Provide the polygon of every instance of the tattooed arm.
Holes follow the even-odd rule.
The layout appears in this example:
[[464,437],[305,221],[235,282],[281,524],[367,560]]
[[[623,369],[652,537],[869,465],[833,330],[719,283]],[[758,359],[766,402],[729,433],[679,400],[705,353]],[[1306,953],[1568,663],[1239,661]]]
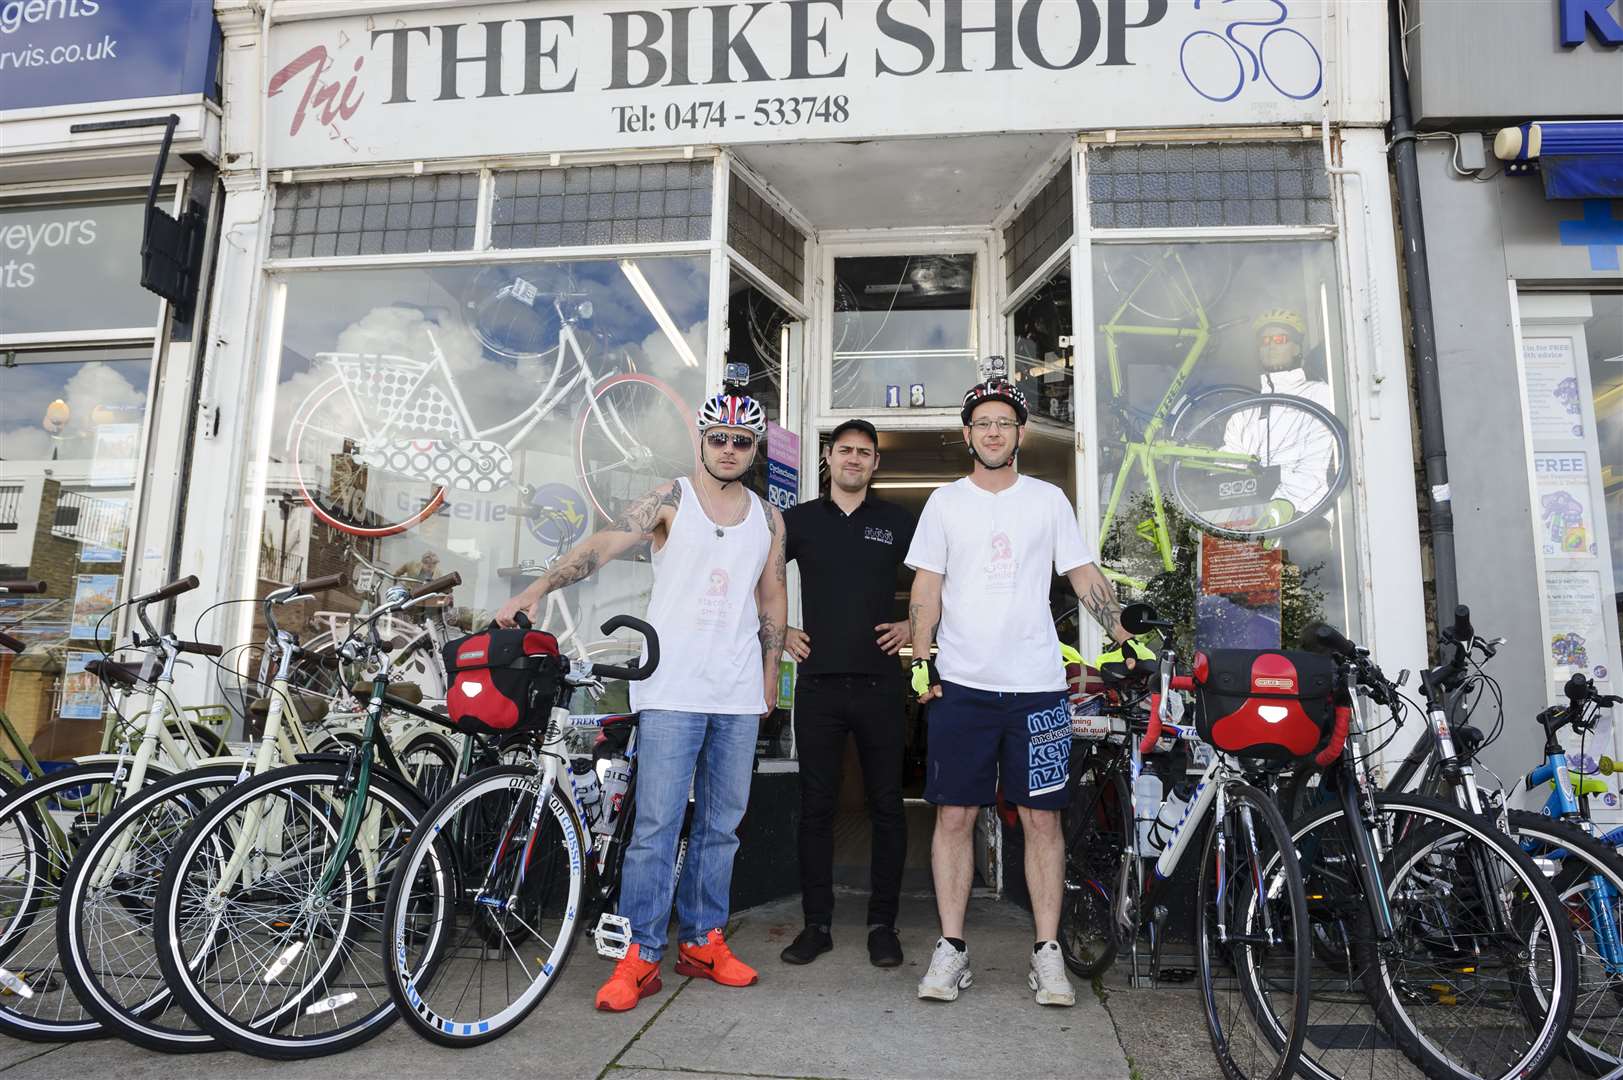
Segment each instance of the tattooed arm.
[[1107,636],[1114,642],[1122,642],[1133,636],[1120,624],[1121,608],[1116,596],[1115,590],[1095,563],[1086,563],[1071,570],[1066,576],[1079,598],[1083,607],[1106,632]]
[[[916,659],[928,659],[941,615],[941,596],[944,577],[941,573],[917,568],[910,594],[908,616],[909,629],[912,645],[912,656]],[[941,695],[940,686],[932,686],[920,698],[921,703]]]
[[548,593],[572,585],[589,577],[603,564],[611,561],[639,544],[651,541],[657,528],[669,526],[681,497],[681,486],[674,480],[629,504],[616,521],[575,546],[552,566],[549,572],[533,582],[499,609],[495,618],[498,625],[510,627],[517,612],[527,610],[532,621],[540,619],[540,603]]
[[764,687],[767,712],[771,712],[777,705],[778,669],[784,645],[788,603],[784,522],[780,511],[763,503],[770,537],[768,557],[756,587],[756,597],[759,614],[758,636],[762,650]]

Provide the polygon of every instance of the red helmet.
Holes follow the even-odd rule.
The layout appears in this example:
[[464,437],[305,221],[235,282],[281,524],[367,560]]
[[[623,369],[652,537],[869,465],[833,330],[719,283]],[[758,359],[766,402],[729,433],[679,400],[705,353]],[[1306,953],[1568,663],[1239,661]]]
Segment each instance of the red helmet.
[[962,424],[970,425],[973,412],[980,404],[990,401],[1000,401],[1010,405],[1015,411],[1018,422],[1023,425],[1027,422],[1029,411],[1024,393],[1004,378],[995,377],[971,387],[964,396],[961,414]]

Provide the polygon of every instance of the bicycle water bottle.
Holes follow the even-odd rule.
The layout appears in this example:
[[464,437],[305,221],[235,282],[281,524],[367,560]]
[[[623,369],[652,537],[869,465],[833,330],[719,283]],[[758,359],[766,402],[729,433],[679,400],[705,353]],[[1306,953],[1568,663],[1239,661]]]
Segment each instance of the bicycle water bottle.
[[1155,854],[1151,841],[1163,797],[1163,784],[1161,778],[1146,768],[1140,774],[1134,785],[1134,798],[1137,854],[1149,858]]
[[588,829],[596,829],[604,814],[604,799],[600,782],[590,759],[580,758],[571,760],[569,766],[573,784],[575,799]]
[[628,759],[617,756],[609,756],[597,759],[597,775],[601,785],[602,810],[595,827],[598,834],[606,836],[612,834],[618,824],[631,775],[631,765]]
[[1182,820],[1188,805],[1188,800],[1185,794],[1188,785],[1175,785],[1160,808],[1150,831],[1150,844],[1154,854],[1158,856],[1171,840],[1174,831]]

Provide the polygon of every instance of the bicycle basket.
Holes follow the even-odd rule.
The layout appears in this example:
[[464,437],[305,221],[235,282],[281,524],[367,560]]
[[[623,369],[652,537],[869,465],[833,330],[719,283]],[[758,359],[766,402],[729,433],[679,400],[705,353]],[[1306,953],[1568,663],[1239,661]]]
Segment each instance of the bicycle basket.
[[450,684],[446,699],[450,722],[460,732],[472,734],[500,734],[544,728],[551,710],[568,690],[564,679],[568,664],[560,655],[556,639],[550,633],[532,629],[507,629],[490,626],[480,632],[448,642],[441,650]]
[[1197,652],[1192,675],[1196,690],[1196,727],[1201,739],[1222,752],[1273,762],[1312,756],[1327,745],[1333,733],[1335,717],[1335,664],[1332,658],[1302,651],[1217,649]]

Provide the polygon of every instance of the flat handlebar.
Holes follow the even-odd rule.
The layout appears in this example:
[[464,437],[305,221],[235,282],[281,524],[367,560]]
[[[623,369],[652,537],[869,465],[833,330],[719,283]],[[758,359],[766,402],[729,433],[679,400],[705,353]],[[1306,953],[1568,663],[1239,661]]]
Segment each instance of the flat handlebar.
[[48,584],[42,580],[30,581],[16,580],[14,581],[0,581],[0,595],[41,593],[45,591]]
[[20,653],[26,648],[26,644],[22,640],[0,631],[0,646],[13,652]]
[[462,584],[462,579],[459,572],[455,571],[421,585],[409,594],[408,600],[414,600],[433,593],[445,592]]
[[193,574],[186,577],[169,583],[149,593],[132,598],[130,603],[138,605],[160,602],[193,590],[199,586],[199,579]]

